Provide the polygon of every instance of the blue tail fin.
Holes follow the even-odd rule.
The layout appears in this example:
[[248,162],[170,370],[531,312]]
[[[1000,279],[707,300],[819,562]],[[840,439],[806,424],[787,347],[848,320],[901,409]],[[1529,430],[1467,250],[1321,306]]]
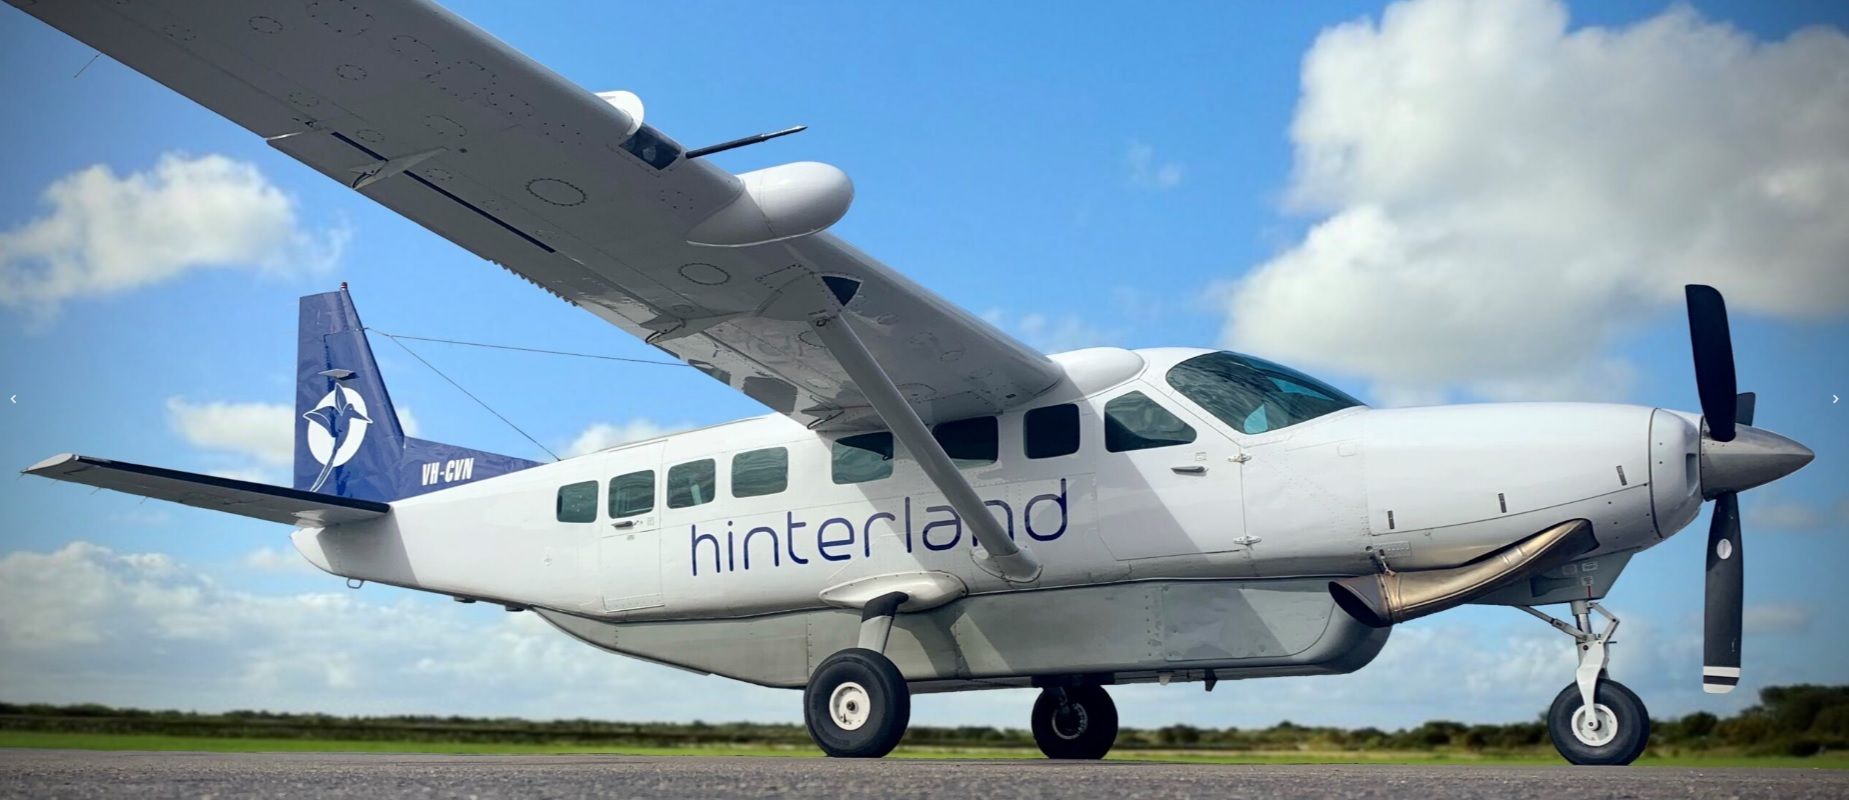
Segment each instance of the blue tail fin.
[[351,498],[387,502],[536,466],[536,462],[407,437],[395,412],[354,306],[344,286],[338,291],[301,297],[298,349],[296,413],[299,421],[295,447],[294,488]]

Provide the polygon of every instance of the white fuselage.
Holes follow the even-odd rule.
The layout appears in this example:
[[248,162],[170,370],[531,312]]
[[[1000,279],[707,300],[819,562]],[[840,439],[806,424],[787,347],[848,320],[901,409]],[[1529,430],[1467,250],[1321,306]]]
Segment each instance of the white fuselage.
[[[1028,408],[998,417],[996,459],[965,471],[999,522],[1045,564],[1035,589],[1176,578],[1264,578],[1362,574],[1379,568],[1420,569],[1459,565],[1564,520],[1591,519],[1600,547],[1586,558],[1646,548],[1690,522],[1699,506],[1695,423],[1690,416],[1639,406],[1580,404],[1502,404],[1380,410],[1355,407],[1254,436],[1234,431],[1163,379],[1173,364],[1208,351],[1173,348],[1136,351],[1096,349],[1055,356],[1070,379]],[[930,572],[954,575],[972,595],[1017,589],[980,569],[971,558],[972,536],[913,462],[899,451],[887,478],[841,485],[832,480],[835,434],[816,434],[776,414],[640,442],[397,502],[385,518],[338,527],[301,529],[293,539],[309,561],[335,574],[435,592],[620,620],[734,617],[818,607],[826,590],[873,576]],[[1114,453],[1105,448],[1105,404],[1139,391],[1196,431],[1192,442]],[[1078,407],[1079,448],[1066,455],[1027,458],[1022,427],[1030,410],[1071,403]],[[752,497],[734,497],[733,457],[773,447],[788,451],[785,488]],[[611,516],[611,478],[653,470],[652,510],[618,519]],[[676,465],[713,460],[711,495],[669,499],[665,478]],[[595,513],[585,521],[559,522],[561,486],[595,483]]]

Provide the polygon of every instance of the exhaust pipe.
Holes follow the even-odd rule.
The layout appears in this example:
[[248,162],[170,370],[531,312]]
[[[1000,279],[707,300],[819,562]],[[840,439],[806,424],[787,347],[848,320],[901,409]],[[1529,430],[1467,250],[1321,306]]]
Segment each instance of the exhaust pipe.
[[1526,574],[1555,567],[1597,547],[1589,520],[1577,519],[1555,525],[1496,552],[1463,565],[1450,568],[1356,576],[1329,582],[1329,589],[1336,603],[1356,619],[1369,627],[1381,628],[1455,607],[1506,586]]

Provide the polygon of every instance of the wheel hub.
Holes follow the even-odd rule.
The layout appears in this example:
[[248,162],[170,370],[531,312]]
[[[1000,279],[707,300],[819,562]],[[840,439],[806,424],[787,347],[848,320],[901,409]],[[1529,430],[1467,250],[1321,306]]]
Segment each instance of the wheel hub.
[[828,706],[830,719],[841,729],[850,731],[858,729],[868,722],[871,712],[870,695],[861,684],[853,682],[845,682],[835,687],[830,696]]
[[1583,744],[1592,747],[1599,747],[1608,744],[1616,738],[1618,731],[1618,720],[1609,707],[1601,703],[1593,706],[1590,714],[1584,705],[1576,709],[1572,718],[1572,728],[1575,738]]
[[1073,740],[1081,736],[1088,727],[1089,719],[1088,713],[1082,705],[1075,703],[1067,703],[1058,707],[1052,716],[1051,727],[1055,735],[1065,740]]

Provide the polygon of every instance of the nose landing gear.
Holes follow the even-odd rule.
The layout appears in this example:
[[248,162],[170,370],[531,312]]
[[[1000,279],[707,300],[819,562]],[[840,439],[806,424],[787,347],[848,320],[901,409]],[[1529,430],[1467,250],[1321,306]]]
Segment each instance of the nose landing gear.
[[[1647,709],[1634,692],[1605,675],[1609,657],[1607,648],[1620,621],[1594,601],[1581,600],[1570,603],[1575,620],[1572,625],[1531,607],[1518,607],[1575,639],[1579,661],[1575,682],[1562,690],[1553,701],[1546,717],[1547,728],[1557,751],[1571,763],[1579,765],[1627,765],[1643,754],[1649,742],[1650,722]],[[1607,620],[1603,631],[1594,631],[1590,613],[1596,612]]]

